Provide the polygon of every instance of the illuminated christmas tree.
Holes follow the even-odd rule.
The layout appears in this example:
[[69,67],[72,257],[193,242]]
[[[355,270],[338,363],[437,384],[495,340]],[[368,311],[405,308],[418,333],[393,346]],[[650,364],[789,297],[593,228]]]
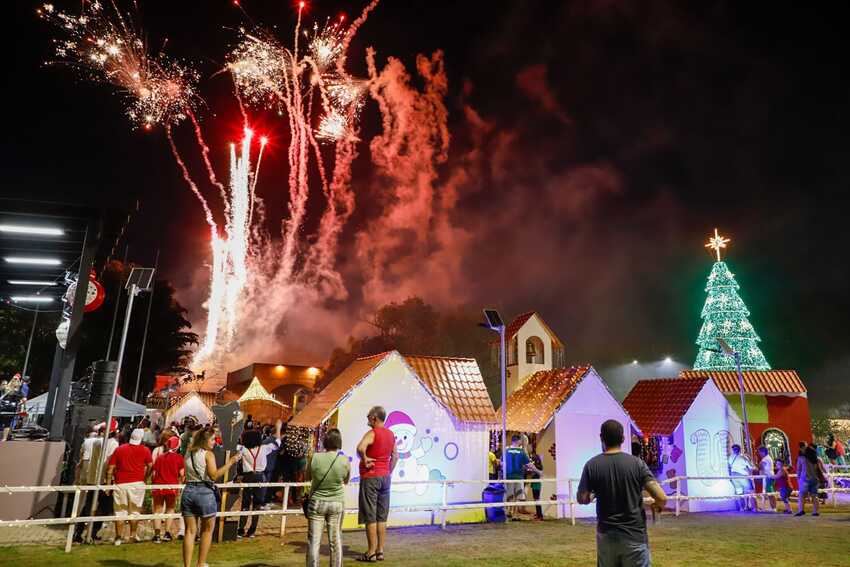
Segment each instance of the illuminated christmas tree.
[[696,344],[700,347],[694,365],[694,370],[735,370],[734,359],[720,352],[716,338],[723,338],[733,350],[740,353],[742,370],[770,370],[771,368],[758,345],[760,340],[748,318],[750,313],[738,292],[739,286],[733,274],[721,259],[721,249],[726,248],[729,239],[719,235],[716,228],[715,233],[706,246],[715,251],[717,259],[708,278],[706,287],[707,297],[701,315],[703,322]]

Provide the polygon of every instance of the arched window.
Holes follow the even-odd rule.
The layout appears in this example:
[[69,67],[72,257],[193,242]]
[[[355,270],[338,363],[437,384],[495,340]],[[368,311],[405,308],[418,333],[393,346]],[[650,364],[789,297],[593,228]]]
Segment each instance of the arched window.
[[782,459],[785,464],[789,464],[790,451],[789,442],[787,436],[782,430],[776,428],[772,428],[764,431],[762,435],[762,445],[767,448],[770,455],[774,460],[778,459]]
[[544,345],[541,339],[535,335],[527,339],[526,344],[526,362],[532,364],[545,364],[545,354]]

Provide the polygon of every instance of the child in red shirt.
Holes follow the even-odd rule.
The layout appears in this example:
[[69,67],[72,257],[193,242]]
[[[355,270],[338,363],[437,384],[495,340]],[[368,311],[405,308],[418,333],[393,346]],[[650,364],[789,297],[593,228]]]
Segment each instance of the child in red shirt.
[[[152,479],[152,484],[157,485],[182,484],[185,477],[185,466],[183,457],[177,451],[180,444],[179,438],[175,436],[167,438],[163,453],[158,457],[153,466]],[[165,513],[172,514],[175,510],[175,505],[178,489],[152,489],[153,510],[154,514]],[[173,519],[165,520],[165,535],[160,537],[162,521],[155,518],[154,523],[155,534],[152,543],[159,543],[163,540],[167,542],[173,539],[171,532]]]
[[775,489],[779,492],[781,499],[785,505],[785,514],[790,514],[791,510],[789,498],[791,492],[787,467],[786,467],[781,459],[776,459],[775,463],[776,467],[776,472],[773,477]]

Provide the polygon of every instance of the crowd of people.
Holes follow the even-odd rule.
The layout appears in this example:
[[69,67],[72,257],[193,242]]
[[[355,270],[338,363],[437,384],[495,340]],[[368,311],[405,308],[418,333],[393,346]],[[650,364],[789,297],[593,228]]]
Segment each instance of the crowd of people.
[[[732,483],[736,493],[741,496],[738,507],[744,511],[759,511],[758,502],[755,495],[757,486],[749,476],[756,475],[765,476],[759,491],[768,496],[765,511],[778,512],[777,494],[784,505],[783,514],[792,514],[790,498],[793,488],[791,476],[796,475],[798,494],[798,508],[794,516],[805,516],[805,502],[810,499],[812,506],[812,516],[818,516],[819,503],[826,498],[824,490],[827,486],[827,470],[824,458],[826,454],[823,447],[813,443],[799,442],[798,453],[794,463],[778,458],[774,460],[767,447],[761,446],[758,450],[759,463],[755,465],[742,453],[739,445],[733,445],[728,465],[732,478]],[[825,461],[834,465],[844,465],[844,446],[831,435],[827,444],[836,451]]]
[[[543,462],[526,434],[513,434],[511,438],[511,444],[505,452],[505,479],[513,481],[524,480],[535,480],[539,482],[511,482],[505,483],[505,500],[512,502],[525,502],[529,500],[527,491],[531,490],[531,501],[540,502],[542,483],[538,480],[544,475]],[[488,453],[488,474],[490,480],[496,480],[500,478],[502,468],[501,455],[501,445],[497,444],[495,448]],[[506,515],[512,519],[518,519],[527,511],[522,506],[506,507]],[[539,521],[544,519],[543,510],[541,504],[535,504],[533,519]]]
[[[236,449],[227,460],[216,459],[214,449],[223,443],[214,424],[201,425],[190,418],[162,429],[144,419],[134,427],[112,425],[104,452],[102,448],[105,423],[94,427],[81,445],[77,481],[82,484],[106,484],[115,488],[97,494],[97,516],[116,516],[114,545],[141,541],[138,522],[133,517],[146,511],[148,485],[184,485],[183,491],[173,488],[150,488],[150,512],[172,514],[179,508],[181,519],[153,520],[153,543],[183,539],[184,567],[191,565],[196,541],[200,542],[197,565],[205,565],[211,546],[215,517],[221,506],[216,484],[232,471],[230,477],[245,483],[289,481],[310,481],[309,493],[291,490],[292,505],[302,504],[308,523],[307,567],[318,566],[322,535],[327,531],[332,567],[342,565],[342,523],[344,516],[344,487],[351,479],[350,459],[342,454],[342,432],[331,428],[323,434],[323,451],[310,452],[306,442],[283,442],[288,430],[283,423],[260,425],[249,416]],[[598,528],[597,547],[600,564],[650,564],[643,496],[653,496],[653,514],[664,506],[666,496],[644,461],[619,449],[624,441],[621,423],[606,420],[601,429],[602,453],[586,463],[576,496],[580,504],[596,502]],[[806,499],[812,501],[812,516],[818,516],[819,492],[825,485],[826,463],[844,464],[844,445],[831,436],[824,448],[801,442],[795,463],[772,458],[766,446],[758,449],[759,462],[754,465],[737,444],[732,446],[728,468],[733,484],[743,510],[757,510],[756,489],[750,475],[764,475],[761,489],[771,511],[777,511],[777,495],[784,505],[784,513],[791,514],[792,475],[796,474],[799,491],[797,517],[805,514]],[[358,521],[366,526],[367,550],[357,559],[365,563],[384,560],[392,472],[399,459],[393,432],[383,426],[387,412],[377,405],[366,416],[369,429],[357,445],[359,463]],[[525,435],[514,434],[505,453],[505,479],[533,481],[505,483],[506,501],[526,501],[528,488],[534,501],[540,501],[542,460]],[[242,511],[268,509],[278,492],[259,487],[246,487],[240,491]],[[258,524],[258,515],[239,517],[237,538],[254,538]],[[489,478],[500,479],[502,471],[501,446],[488,454]],[[95,492],[88,492],[79,515],[86,516],[94,512]],[[100,540],[101,523],[92,523],[90,538]],[[74,540],[83,542],[86,526],[78,523]],[[535,519],[543,519],[542,506],[535,504]],[[516,517],[520,509],[509,507],[508,516]]]
[[[191,566],[196,540],[199,544],[197,565],[205,565],[212,541],[215,517],[220,508],[220,497],[216,486],[231,470],[237,482],[250,483],[311,481],[309,496],[291,489],[292,505],[302,504],[308,523],[308,565],[318,565],[322,533],[327,529],[333,567],[342,564],[341,526],[344,515],[344,486],[351,479],[350,460],[341,454],[342,434],[338,429],[328,429],[323,438],[324,451],[315,452],[307,464],[308,448],[295,441],[283,445],[286,426],[279,421],[274,425],[259,425],[249,416],[236,449],[222,464],[216,460],[215,447],[223,443],[215,424],[201,425],[190,418],[161,429],[145,419],[136,425],[119,428],[113,420],[107,439],[106,449],[102,452],[105,423],[93,426],[81,445],[76,480],[78,484],[115,486],[111,490],[87,491],[79,515],[92,516],[96,496],[97,516],[116,516],[114,545],[142,541],[136,516],[146,512],[148,501],[153,514],[173,514],[179,508],[181,519],[153,520],[153,543],[160,543],[182,538],[184,566]],[[398,460],[395,438],[390,430],[384,427],[385,409],[375,406],[367,415],[369,429],[357,446],[360,463],[359,521],[366,526],[368,547],[358,560],[368,562],[383,561],[392,472]],[[242,511],[270,509],[276,491],[252,486],[241,490]],[[85,524],[76,524],[74,541],[101,541],[102,522],[93,522],[88,539]],[[259,516],[239,517],[237,538],[255,537]],[[166,486],[184,484],[183,490]]]

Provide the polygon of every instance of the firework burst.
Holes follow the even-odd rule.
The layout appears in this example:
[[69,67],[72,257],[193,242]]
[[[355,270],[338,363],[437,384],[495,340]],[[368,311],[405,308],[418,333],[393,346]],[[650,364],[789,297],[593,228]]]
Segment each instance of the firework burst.
[[199,101],[196,89],[198,74],[193,70],[161,55],[149,56],[147,45],[130,17],[121,13],[113,3],[108,10],[97,1],[84,3],[82,13],[77,16],[57,11],[52,4],[44,4],[37,12],[40,17],[55,26],[64,37],[54,39],[55,54],[59,61],[69,64],[80,70],[83,77],[115,86],[128,97],[127,114],[134,124],[147,128],[160,124],[175,124],[186,118]]

